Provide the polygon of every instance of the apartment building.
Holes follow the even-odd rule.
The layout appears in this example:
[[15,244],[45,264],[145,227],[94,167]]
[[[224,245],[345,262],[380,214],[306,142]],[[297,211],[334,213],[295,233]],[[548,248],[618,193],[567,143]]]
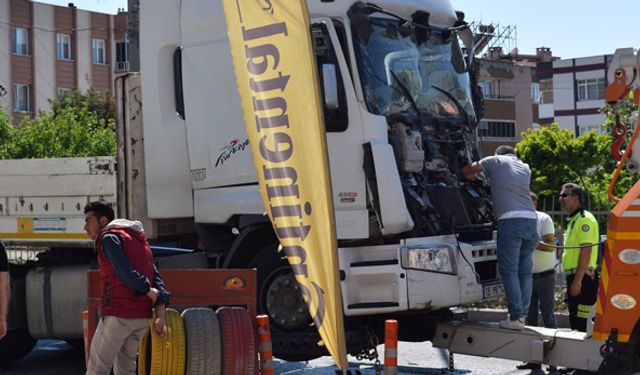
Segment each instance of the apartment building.
[[491,155],[500,144],[514,145],[522,139],[521,134],[531,128],[539,127],[538,110],[540,94],[540,85],[536,70],[539,61],[551,61],[553,57],[549,48],[538,48],[535,55],[528,55],[520,54],[515,50],[505,54],[500,47],[492,47],[480,60],[480,66],[478,82],[483,92],[485,101],[484,117],[478,125],[477,132],[483,155]]
[[604,95],[604,90],[607,84],[607,71],[613,55],[602,55],[600,56],[566,59],[539,63],[537,69],[537,74],[540,80],[541,98],[539,109],[539,124],[546,125],[555,122],[562,128],[570,130],[578,136],[594,129],[603,132],[601,126],[605,120],[606,116],[600,113],[600,108],[605,104]]
[[114,74],[128,70],[127,42],[127,14],[123,11],[115,15],[94,12],[77,9],[71,2],[67,8],[25,0],[0,0],[0,84],[4,84],[7,94],[0,99],[0,104],[10,109],[17,123],[22,116],[32,116],[40,110],[50,108],[49,99],[56,98],[73,89],[85,91],[90,88],[100,91],[113,91]]

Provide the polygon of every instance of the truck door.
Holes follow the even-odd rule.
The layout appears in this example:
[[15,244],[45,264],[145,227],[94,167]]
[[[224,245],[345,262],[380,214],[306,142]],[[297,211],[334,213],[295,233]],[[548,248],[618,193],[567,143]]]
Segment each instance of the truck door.
[[181,95],[187,136],[192,184],[195,190],[251,183],[257,183],[255,170],[246,132],[232,60],[223,11],[220,0],[206,2],[183,2],[181,9],[181,47],[174,52],[174,64],[177,71],[176,89]]
[[314,47],[322,96],[333,192],[336,218],[337,239],[368,238],[368,214],[366,204],[366,194],[362,145],[364,141],[362,123],[354,88],[347,62],[349,58],[345,30],[341,23],[328,18],[312,19],[312,40]]

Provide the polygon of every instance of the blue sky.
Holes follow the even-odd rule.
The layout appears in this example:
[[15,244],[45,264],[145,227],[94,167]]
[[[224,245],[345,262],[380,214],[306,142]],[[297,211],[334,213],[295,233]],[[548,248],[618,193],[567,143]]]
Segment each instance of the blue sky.
[[510,0],[451,0],[455,9],[464,11],[467,21],[477,20],[486,23],[490,22],[502,25],[512,25],[517,27],[518,46],[520,53],[533,54],[536,48],[542,46],[551,48],[553,55],[565,58],[572,58],[608,54],[613,54],[616,48],[632,47],[636,48],[640,47],[640,2],[635,0],[554,0],[518,1]]
[[[489,22],[503,26],[515,26],[517,30],[517,47],[522,54],[533,54],[539,46],[550,47],[554,55],[566,58],[584,57],[613,53],[616,48],[631,47],[640,48],[640,30],[637,26],[640,22],[640,0],[541,0],[531,1],[497,0],[451,0],[455,9],[465,11],[467,21],[478,21]],[[66,6],[71,1],[79,8],[116,14],[118,8],[126,8],[127,0],[39,0],[43,2]],[[516,46],[514,41],[510,47]]]
[[106,13],[116,14],[118,8],[127,8],[127,0],[34,0],[42,3],[47,3],[62,6],[66,6],[70,3],[73,3],[76,7],[81,9],[101,12]]

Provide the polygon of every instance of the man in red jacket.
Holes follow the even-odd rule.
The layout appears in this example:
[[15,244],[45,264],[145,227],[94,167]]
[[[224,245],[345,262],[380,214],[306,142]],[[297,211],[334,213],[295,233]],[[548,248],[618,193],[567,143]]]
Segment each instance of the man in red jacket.
[[89,203],[84,207],[85,219],[85,231],[95,241],[98,259],[102,295],[101,306],[101,318],[92,341],[86,375],[109,375],[113,367],[114,375],[135,374],[138,343],[149,328],[149,321],[152,317],[152,307],[156,309],[156,318],[151,327],[160,335],[164,337],[165,327],[165,306],[169,300],[169,293],[165,290],[163,281],[153,262],[153,257],[145,234],[140,222],[123,219],[114,220],[114,211],[107,203],[98,201]]

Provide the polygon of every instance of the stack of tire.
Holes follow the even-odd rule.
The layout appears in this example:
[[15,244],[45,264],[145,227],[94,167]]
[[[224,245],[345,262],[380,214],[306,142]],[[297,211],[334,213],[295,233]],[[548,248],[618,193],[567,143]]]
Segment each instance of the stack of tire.
[[180,313],[172,309],[166,310],[166,334],[164,338],[157,335],[152,328],[140,342],[138,361],[138,375],[173,375],[177,374],[198,375],[213,375],[258,374],[256,336],[251,317],[244,308],[234,307],[221,307],[217,311],[207,308],[189,308]]

